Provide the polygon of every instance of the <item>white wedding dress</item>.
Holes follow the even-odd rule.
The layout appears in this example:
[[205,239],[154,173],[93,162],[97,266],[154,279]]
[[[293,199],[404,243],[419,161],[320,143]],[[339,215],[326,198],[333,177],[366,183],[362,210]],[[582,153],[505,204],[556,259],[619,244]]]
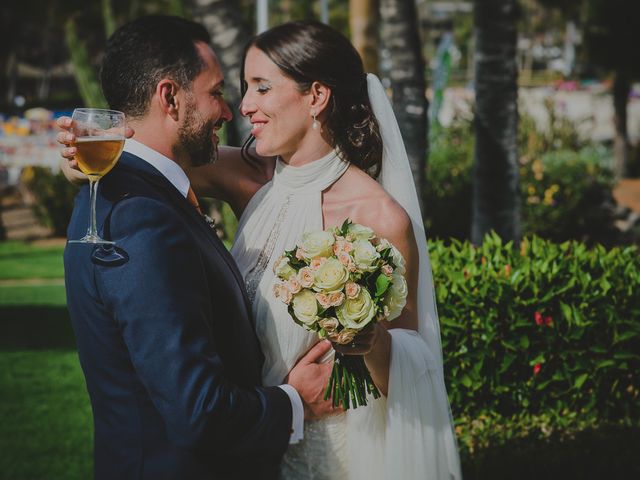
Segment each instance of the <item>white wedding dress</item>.
[[[400,479],[461,479],[457,448],[443,376],[439,329],[424,231],[406,154],[393,112],[377,77],[368,75],[369,97],[380,125],[384,146],[383,165],[380,182],[411,216],[420,252],[419,332],[392,328],[392,348],[388,397],[375,400],[371,397],[367,407],[359,407],[344,414],[305,423],[304,440],[288,448],[282,463],[281,478],[285,480]],[[263,382],[266,386],[279,385],[298,360],[318,341],[317,335],[296,325],[288,314],[286,306],[273,295],[274,276],[273,263],[284,251],[291,249],[299,242],[302,232],[323,229],[321,194],[346,171],[349,165],[333,153],[302,167],[291,167],[278,160],[272,180],[263,186],[249,202],[240,220],[232,253],[244,278],[253,307],[257,333],[264,353]]]

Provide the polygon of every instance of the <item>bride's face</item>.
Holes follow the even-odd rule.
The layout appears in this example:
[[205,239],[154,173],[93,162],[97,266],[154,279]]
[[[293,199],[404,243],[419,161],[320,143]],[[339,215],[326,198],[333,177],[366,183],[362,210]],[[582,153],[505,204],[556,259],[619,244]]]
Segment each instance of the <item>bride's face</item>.
[[284,75],[277,65],[264,53],[256,47],[251,47],[247,53],[245,61],[245,80],[248,86],[240,107],[241,114],[249,118],[252,125],[251,133],[255,136],[257,154],[264,156],[274,156],[279,155],[286,161],[310,139],[312,131],[311,103],[313,99],[312,94],[300,92],[295,81]]

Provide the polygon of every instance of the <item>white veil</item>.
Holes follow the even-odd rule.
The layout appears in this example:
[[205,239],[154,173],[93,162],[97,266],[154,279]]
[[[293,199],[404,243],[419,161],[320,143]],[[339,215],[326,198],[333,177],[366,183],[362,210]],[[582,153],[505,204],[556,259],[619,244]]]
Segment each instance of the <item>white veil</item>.
[[401,478],[405,480],[449,480],[461,478],[460,464],[451,414],[444,381],[442,352],[434,289],[425,233],[417,195],[402,137],[390,103],[378,78],[374,75],[367,74],[367,85],[370,102],[379,125],[384,148],[380,184],[406,211],[411,219],[419,254],[418,315],[418,332],[397,328],[389,329],[392,339],[388,397],[382,398],[363,409],[350,410],[348,437],[351,469],[349,480]]
[[429,347],[441,376],[443,372],[443,361],[435,294],[424,226],[412,174],[400,130],[390,102],[380,81],[376,75],[367,74],[367,84],[370,102],[375,116],[379,124],[383,145],[383,157],[381,173],[378,180],[383,187],[405,210],[410,217],[419,253],[418,315],[419,321],[419,333]]

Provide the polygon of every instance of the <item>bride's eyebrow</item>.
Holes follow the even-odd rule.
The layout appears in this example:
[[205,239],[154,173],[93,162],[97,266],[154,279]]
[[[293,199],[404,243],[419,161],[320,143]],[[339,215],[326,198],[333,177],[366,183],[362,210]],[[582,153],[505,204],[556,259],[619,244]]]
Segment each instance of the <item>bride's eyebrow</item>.
[[249,81],[257,83],[263,82],[267,82],[270,83],[272,82],[268,79],[261,77],[251,77],[249,80]]

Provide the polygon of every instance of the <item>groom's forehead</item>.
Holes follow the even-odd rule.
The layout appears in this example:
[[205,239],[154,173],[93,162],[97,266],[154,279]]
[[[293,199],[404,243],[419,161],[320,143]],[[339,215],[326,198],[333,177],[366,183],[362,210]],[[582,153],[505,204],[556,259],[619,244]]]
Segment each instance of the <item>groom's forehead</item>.
[[223,74],[217,57],[211,46],[203,42],[196,42],[195,45],[198,53],[203,63],[203,67],[199,75],[207,74],[213,77],[211,81],[215,84],[224,80]]

